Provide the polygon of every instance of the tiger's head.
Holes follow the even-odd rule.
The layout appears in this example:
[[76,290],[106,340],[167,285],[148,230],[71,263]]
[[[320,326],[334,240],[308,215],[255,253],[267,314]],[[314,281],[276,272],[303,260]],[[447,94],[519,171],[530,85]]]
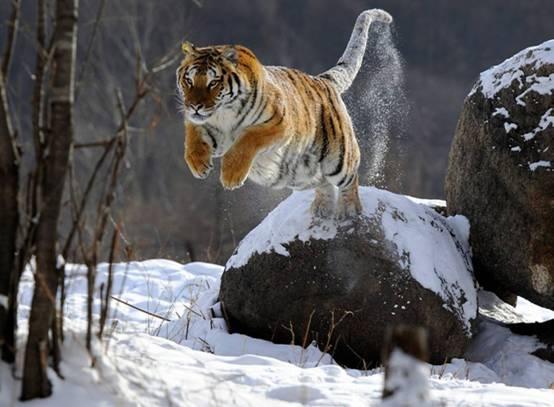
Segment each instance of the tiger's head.
[[220,108],[233,102],[240,93],[240,77],[237,69],[238,57],[238,49],[233,45],[197,48],[187,42],[182,45],[182,50],[185,56],[176,72],[178,89],[182,100],[185,117],[193,123],[201,124],[205,122]]

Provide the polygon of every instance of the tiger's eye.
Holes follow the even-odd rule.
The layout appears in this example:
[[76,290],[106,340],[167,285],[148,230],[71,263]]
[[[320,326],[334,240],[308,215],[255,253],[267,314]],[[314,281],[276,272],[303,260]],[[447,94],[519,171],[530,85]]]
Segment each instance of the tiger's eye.
[[207,86],[210,90],[214,89],[218,84],[219,86],[220,80],[218,80],[220,79],[216,80],[215,79],[210,82],[209,82]]

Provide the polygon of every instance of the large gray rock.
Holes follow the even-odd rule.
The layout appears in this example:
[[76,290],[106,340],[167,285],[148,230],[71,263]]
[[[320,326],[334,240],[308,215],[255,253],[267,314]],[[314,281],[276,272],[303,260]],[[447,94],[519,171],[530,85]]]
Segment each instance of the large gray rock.
[[446,192],[449,214],[464,214],[471,222],[471,242],[476,277],[482,285],[502,297],[511,293],[523,296],[540,305],[554,309],[554,46],[554,39],[540,45],[522,51],[513,57],[483,73],[465,102],[451,149],[446,184]]
[[220,297],[224,314],[231,331],[284,343],[294,342],[304,346],[315,340],[322,350],[330,352],[339,363],[358,368],[379,364],[384,334],[387,326],[401,323],[421,325],[429,329],[431,361],[440,364],[446,359],[462,355],[471,333],[471,325],[477,310],[476,295],[467,245],[468,221],[461,217],[447,220],[432,209],[402,196],[372,188],[361,188],[364,216],[360,221],[340,225],[313,219],[310,214],[312,192],[297,192],[283,202],[256,228],[247,235],[227,264],[222,279]]

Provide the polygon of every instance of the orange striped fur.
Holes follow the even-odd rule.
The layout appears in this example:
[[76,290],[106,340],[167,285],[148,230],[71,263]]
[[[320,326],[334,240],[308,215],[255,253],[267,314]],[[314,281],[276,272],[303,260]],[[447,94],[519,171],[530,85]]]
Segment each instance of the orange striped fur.
[[335,67],[318,76],[312,76],[294,69],[262,65],[252,51],[242,46],[213,46],[197,48],[188,43],[182,45],[185,56],[177,72],[177,85],[182,98],[185,117],[185,161],[196,178],[206,178],[213,167],[212,157],[222,157],[220,180],[224,188],[231,189],[241,187],[247,178],[259,184],[275,188],[316,189],[316,196],[312,207],[316,216],[329,217],[335,214],[339,219],[354,216],[362,212],[358,192],[358,174],[360,152],[349,115],[340,94],[349,86],[358,71],[365,47],[369,25],[374,20],[390,22],[390,16],[384,12],[372,10],[362,13],[358,19],[346,51]]

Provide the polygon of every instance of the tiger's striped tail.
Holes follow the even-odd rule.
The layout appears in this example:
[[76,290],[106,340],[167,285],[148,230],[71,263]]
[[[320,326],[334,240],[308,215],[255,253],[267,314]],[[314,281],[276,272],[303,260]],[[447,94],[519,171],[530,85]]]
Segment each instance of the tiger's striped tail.
[[391,15],[385,11],[380,9],[373,9],[362,12],[357,19],[349,41],[343,54],[334,67],[319,75],[319,77],[325,78],[331,81],[335,86],[339,93],[342,93],[350,87],[356,76],[361,66],[365,52],[370,25],[375,21],[390,24],[393,20]]

